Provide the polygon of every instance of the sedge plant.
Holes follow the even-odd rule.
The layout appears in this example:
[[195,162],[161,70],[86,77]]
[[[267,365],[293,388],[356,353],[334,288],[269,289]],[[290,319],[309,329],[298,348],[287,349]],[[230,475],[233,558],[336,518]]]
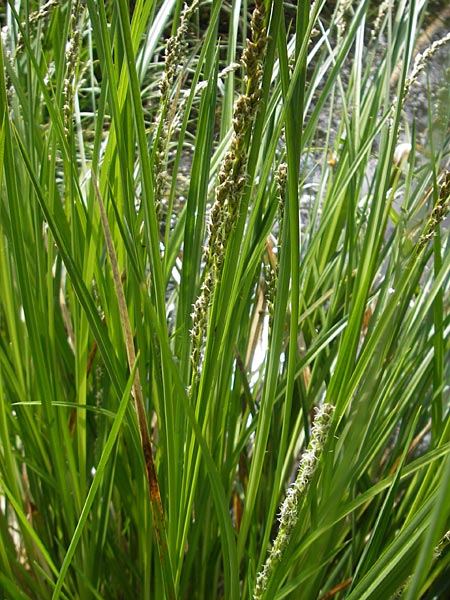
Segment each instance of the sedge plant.
[[449,333],[450,329],[450,169],[449,34],[437,32],[424,49],[422,31],[434,23],[423,0],[308,2],[138,0],[7,1],[0,10],[2,30],[0,64],[0,598],[282,599],[430,599],[448,596],[450,505]]

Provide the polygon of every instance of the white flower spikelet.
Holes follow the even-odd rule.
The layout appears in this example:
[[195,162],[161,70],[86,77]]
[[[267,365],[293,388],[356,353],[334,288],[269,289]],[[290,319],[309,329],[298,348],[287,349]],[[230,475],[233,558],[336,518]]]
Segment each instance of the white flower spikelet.
[[296,480],[288,490],[286,497],[281,507],[279,518],[280,525],[278,533],[264,567],[257,576],[253,599],[260,600],[263,596],[275,567],[282,559],[298,520],[298,509],[302,500],[305,496],[311,480],[317,468],[321,456],[331,423],[335,408],[332,404],[325,404],[318,409],[311,433],[311,439],[308,447],[301,459]]
[[419,53],[416,55],[412,72],[409,78],[405,82],[402,101],[404,103],[412,86],[417,80],[429,61],[438,50],[440,48],[450,42],[450,31],[446,35],[432,43],[429,47],[425,49],[423,53]]

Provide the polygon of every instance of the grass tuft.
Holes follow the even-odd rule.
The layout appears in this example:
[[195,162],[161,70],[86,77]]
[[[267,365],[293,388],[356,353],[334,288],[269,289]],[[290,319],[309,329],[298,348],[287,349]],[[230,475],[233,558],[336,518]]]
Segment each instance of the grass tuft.
[[450,247],[448,220],[450,181],[449,35],[434,14],[446,6],[415,1],[369,2],[192,2],[185,5],[179,0],[94,2],[29,0],[0,7],[0,598],[163,598],[388,599],[427,600],[448,597],[450,506],[450,421],[449,417]]

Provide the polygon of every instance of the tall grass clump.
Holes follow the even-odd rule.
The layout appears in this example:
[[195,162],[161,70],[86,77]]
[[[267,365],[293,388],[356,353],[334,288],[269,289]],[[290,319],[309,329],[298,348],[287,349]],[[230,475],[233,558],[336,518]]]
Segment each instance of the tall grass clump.
[[450,161],[449,34],[437,35],[422,46],[431,19],[425,1],[284,3],[277,0],[210,2],[95,0],[10,2],[1,7],[0,109],[0,598],[282,599],[429,600],[449,595],[450,469],[449,370],[450,362]]

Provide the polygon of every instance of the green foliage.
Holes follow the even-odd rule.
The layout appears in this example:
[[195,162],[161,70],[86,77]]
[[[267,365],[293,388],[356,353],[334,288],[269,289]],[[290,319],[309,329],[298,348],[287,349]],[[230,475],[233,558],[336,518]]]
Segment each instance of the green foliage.
[[[433,599],[448,595],[450,508],[450,421],[449,417],[450,243],[447,215],[450,201],[450,106],[429,65],[446,70],[448,36],[418,56],[415,46],[426,12],[416,0],[384,3],[377,16],[368,2],[298,2],[298,7],[278,1],[195,3],[185,12],[181,1],[42,2],[26,1],[1,8],[0,106],[0,598],[204,598],[250,599],[269,555],[268,579],[257,590],[258,598]],[[289,506],[291,516],[283,540],[277,542],[279,507]],[[316,409],[326,406],[331,416],[317,442]]]

